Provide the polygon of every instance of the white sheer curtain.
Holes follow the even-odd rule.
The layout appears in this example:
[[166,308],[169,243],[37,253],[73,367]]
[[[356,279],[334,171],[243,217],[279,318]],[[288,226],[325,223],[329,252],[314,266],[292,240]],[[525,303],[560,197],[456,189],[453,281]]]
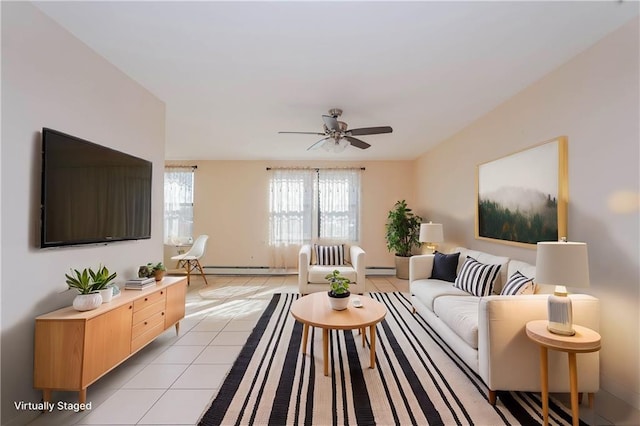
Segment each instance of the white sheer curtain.
[[191,242],[193,238],[193,202],[194,180],[194,167],[165,167],[164,192],[164,230],[165,244],[183,244]]
[[359,216],[360,194],[360,170],[352,169],[321,169],[318,173],[318,212],[320,219],[317,224],[319,228],[317,234],[321,239],[342,240],[346,242],[355,242],[359,240]]
[[313,195],[314,191],[315,171],[306,169],[272,169],[270,173],[269,226],[269,245],[271,252],[271,266],[278,268],[295,267],[297,263],[297,253],[301,244],[311,240],[312,230]]
[[295,267],[297,263],[297,254],[301,245],[319,238],[332,241],[355,242],[359,241],[360,189],[361,169],[275,169],[270,171],[269,236],[269,245],[271,252],[271,267],[280,268]]

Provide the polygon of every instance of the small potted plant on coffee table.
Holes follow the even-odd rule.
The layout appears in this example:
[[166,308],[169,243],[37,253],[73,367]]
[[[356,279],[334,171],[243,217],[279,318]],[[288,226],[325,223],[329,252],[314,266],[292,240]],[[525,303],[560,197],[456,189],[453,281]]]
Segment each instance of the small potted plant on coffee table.
[[347,308],[350,294],[349,287],[350,280],[340,274],[339,270],[334,270],[333,272],[325,276],[330,285],[331,290],[328,293],[329,299],[331,306],[334,310],[343,310]]

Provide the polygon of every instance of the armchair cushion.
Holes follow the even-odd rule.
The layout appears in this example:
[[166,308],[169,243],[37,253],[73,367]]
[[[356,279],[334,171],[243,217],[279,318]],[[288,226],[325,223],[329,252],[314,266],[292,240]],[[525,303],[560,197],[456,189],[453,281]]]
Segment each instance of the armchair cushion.
[[345,266],[323,265],[315,265],[309,269],[308,278],[308,282],[318,284],[326,284],[327,282],[326,275],[331,274],[334,270],[338,270],[342,275],[350,280],[350,282],[355,282],[357,278],[355,269],[351,265]]
[[314,244],[314,254],[315,260],[314,264],[321,265],[345,265],[344,244],[326,246],[322,245]]

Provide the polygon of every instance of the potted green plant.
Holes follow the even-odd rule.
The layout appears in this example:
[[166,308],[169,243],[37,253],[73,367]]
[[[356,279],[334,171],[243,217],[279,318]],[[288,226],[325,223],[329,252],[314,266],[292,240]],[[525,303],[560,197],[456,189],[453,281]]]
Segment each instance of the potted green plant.
[[330,290],[328,293],[329,299],[331,306],[334,310],[343,310],[347,308],[350,294],[349,287],[350,280],[340,274],[339,270],[334,270],[333,272],[325,276],[330,285]]
[[154,264],[150,263],[147,265],[151,270],[154,277],[156,281],[160,281],[163,279],[166,272],[166,268],[162,262],[159,262]]
[[419,240],[420,226],[422,219],[420,216],[414,214],[407,205],[405,200],[401,200],[396,202],[393,209],[389,212],[386,227],[387,250],[395,252],[396,268],[396,276],[401,279],[409,279],[409,258],[411,257],[413,248],[418,248],[421,244]]
[[[99,290],[105,287],[108,282],[103,276],[103,272],[102,267],[99,269],[100,273],[96,273],[89,268],[84,268],[81,272],[77,269],[72,269],[72,274],[65,274],[67,284],[68,288],[77,290],[78,294],[74,299],[73,304],[74,310],[83,311],[94,309],[100,306],[103,301]],[[115,273],[109,280],[115,279]],[[110,276],[107,269],[107,278],[111,277]],[[94,281],[97,277],[98,282]]]
[[116,278],[117,274],[115,272],[111,274],[107,267],[101,265],[95,273],[90,267],[89,270],[89,274],[94,284],[94,290],[99,291],[101,295],[103,303],[107,303],[111,301],[114,294],[114,290],[112,285],[112,281]]
[[154,277],[156,281],[161,281],[166,273],[166,268],[162,262],[154,263],[150,262],[145,265],[139,267],[138,275],[140,278],[145,277],[149,278]]

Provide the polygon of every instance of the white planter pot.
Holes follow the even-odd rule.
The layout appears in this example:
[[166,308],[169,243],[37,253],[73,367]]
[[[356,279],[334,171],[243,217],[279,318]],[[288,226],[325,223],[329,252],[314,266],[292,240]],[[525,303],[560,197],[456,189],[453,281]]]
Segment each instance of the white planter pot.
[[333,310],[339,310],[337,311],[345,310],[348,306],[350,298],[350,293],[346,293],[346,297],[342,297],[328,296],[329,302]]
[[102,303],[102,296],[98,293],[93,293],[89,294],[80,294],[75,297],[73,301],[73,306],[75,310],[82,311],[86,311],[98,308]]
[[106,288],[99,291],[99,292],[102,298],[102,303],[108,303],[112,300],[113,296],[113,289],[112,287],[108,287]]

